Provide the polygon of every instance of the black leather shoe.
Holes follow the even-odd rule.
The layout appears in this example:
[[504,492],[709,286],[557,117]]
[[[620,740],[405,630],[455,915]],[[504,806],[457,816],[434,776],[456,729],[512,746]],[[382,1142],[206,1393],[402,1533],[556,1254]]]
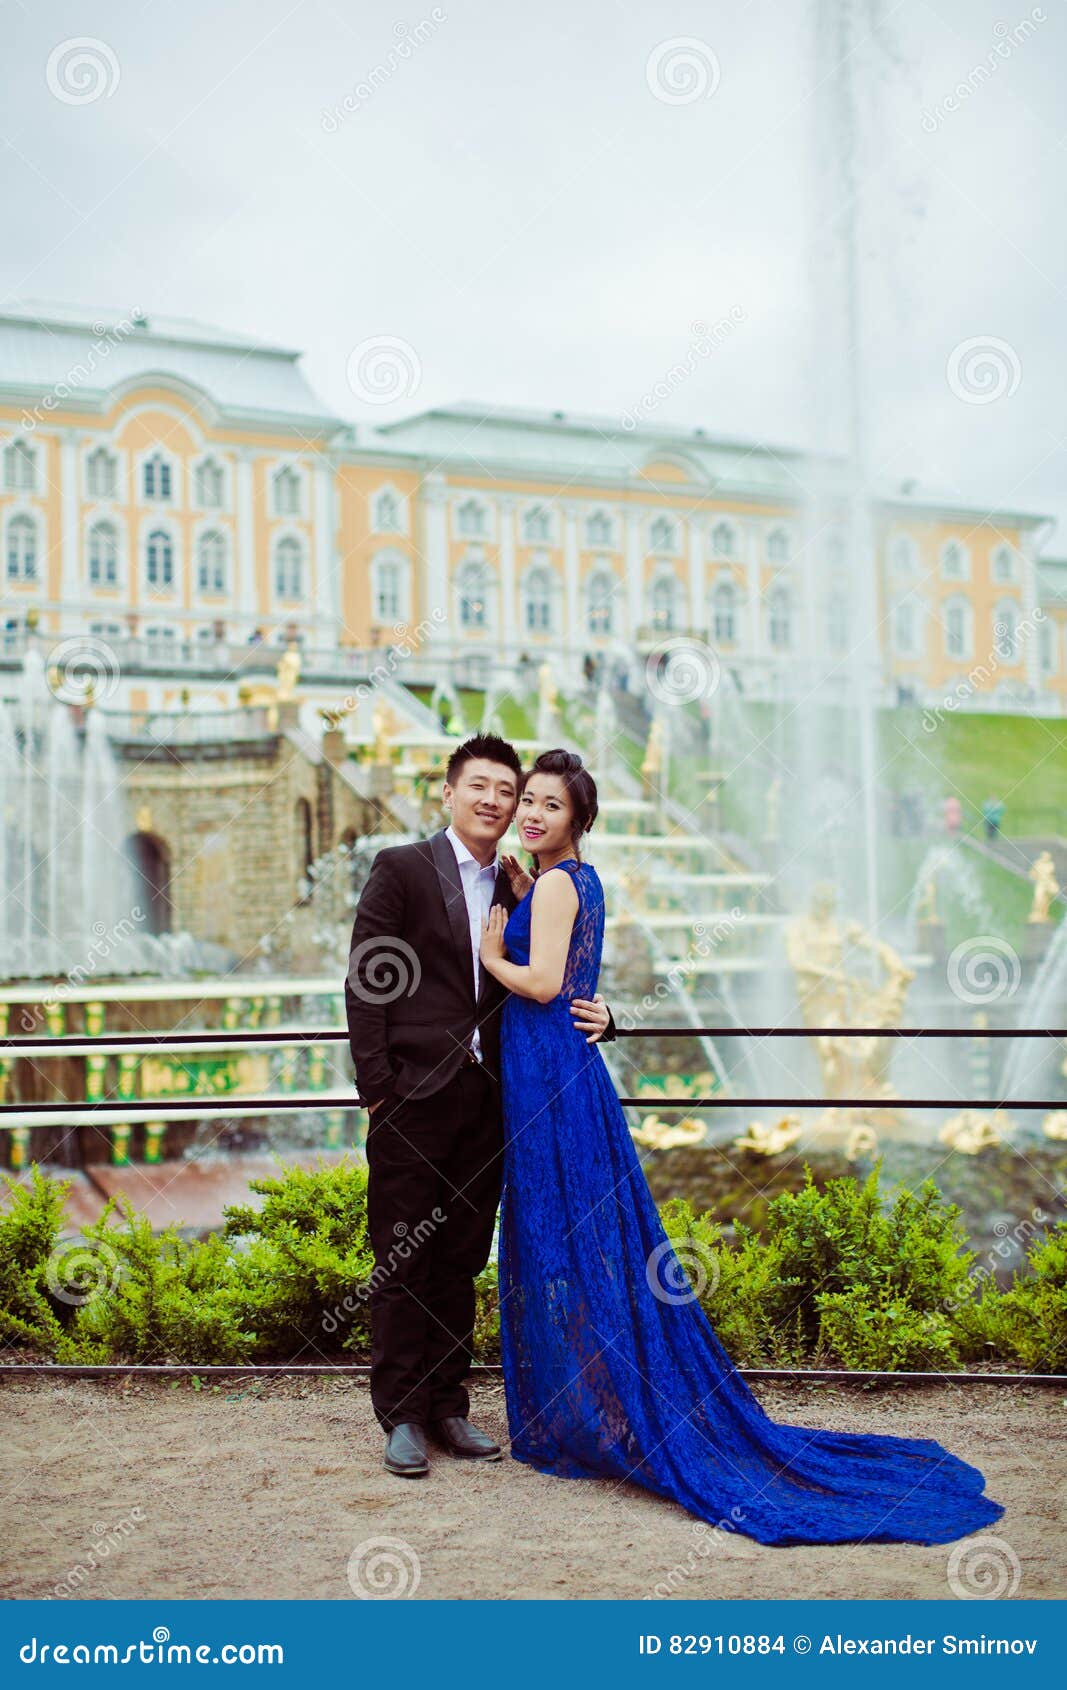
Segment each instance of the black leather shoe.
[[422,1426],[416,1423],[403,1423],[389,1431],[385,1445],[384,1466],[389,1472],[406,1477],[419,1477],[428,1475],[429,1466],[426,1437]]
[[432,1423],[434,1432],[452,1455],[462,1459],[495,1460],[502,1459],[501,1447],[485,1433],[473,1426],[467,1419],[457,1416],[443,1418]]

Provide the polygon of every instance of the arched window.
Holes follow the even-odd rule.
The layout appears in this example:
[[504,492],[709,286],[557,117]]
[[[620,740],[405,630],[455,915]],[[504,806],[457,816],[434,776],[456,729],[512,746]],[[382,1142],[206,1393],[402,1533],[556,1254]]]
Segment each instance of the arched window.
[[552,632],[553,586],[552,576],[547,569],[538,567],[530,570],[525,577],[523,587],[524,624],[527,631],[534,633]]
[[969,602],[962,598],[947,600],[942,609],[944,651],[946,656],[953,659],[969,658],[972,652],[972,612]]
[[586,613],[587,631],[591,634],[610,634],[614,628],[614,607],[616,584],[614,577],[606,570],[597,570],[589,577],[586,593]]
[[165,661],[173,659],[177,645],[177,632],[173,627],[162,625],[151,625],[145,629],[147,656],[154,661]]
[[551,514],[541,505],[533,507],[525,512],[523,518],[523,538],[526,543],[545,543],[551,539]]
[[149,587],[156,590],[170,589],[174,583],[173,543],[170,534],[163,530],[155,530],[149,534],[146,549],[146,580]]
[[961,581],[969,578],[969,555],[962,543],[957,540],[949,540],[943,547],[941,553],[941,573],[944,580]]
[[1015,554],[1009,545],[1004,544],[997,547],[992,554],[992,580],[996,585],[1010,584],[1016,580],[1016,567]]
[[384,489],[375,496],[373,525],[376,532],[389,533],[397,533],[402,531],[401,506],[397,495],[389,489]]
[[660,631],[667,631],[675,629],[677,618],[678,584],[673,574],[660,574],[652,583],[650,594],[650,619],[653,628]]
[[785,587],[779,587],[772,590],[768,596],[767,604],[769,645],[776,650],[788,650],[791,643],[791,627],[792,609],[790,592]]
[[24,492],[33,492],[36,486],[36,452],[24,439],[15,439],[4,449],[4,486],[7,491]]
[[722,580],[716,584],[712,596],[712,624],[713,638],[717,644],[727,645],[737,643],[737,611],[738,597],[736,585],[730,580]]
[[895,575],[905,577],[913,576],[918,571],[918,549],[915,541],[910,535],[899,535],[893,540],[890,550],[890,561],[892,570]]
[[784,528],[779,527],[772,530],[768,535],[766,543],[766,554],[769,561],[777,563],[788,563],[790,556],[790,546],[789,535]]
[[993,647],[996,654],[1001,661],[1008,663],[1018,662],[1020,653],[1019,626],[1019,608],[1015,600],[1002,600],[995,608],[993,618]]
[[296,870],[298,875],[300,902],[310,897],[311,885],[308,874],[314,859],[313,834],[313,816],[311,804],[308,799],[301,797],[296,801],[295,815]]
[[657,516],[650,525],[650,547],[653,552],[672,554],[677,550],[677,529],[675,523],[667,516]]
[[460,535],[467,538],[483,538],[487,532],[486,509],[476,500],[472,498],[459,505],[457,512],[457,528]]
[[207,509],[219,509],[223,507],[225,480],[223,468],[216,460],[210,458],[198,463],[195,474],[195,497],[199,507]]
[[158,451],[146,459],[142,467],[142,486],[144,499],[148,501],[169,501],[172,496],[172,468],[170,462]]
[[118,532],[111,522],[101,521],[94,524],[89,532],[88,553],[88,572],[90,584],[112,586],[118,583]]
[[406,618],[408,612],[407,601],[407,582],[408,568],[406,559],[385,555],[375,559],[372,565],[372,615],[377,622],[396,623]]
[[736,526],[723,518],[713,526],[711,533],[712,554],[717,558],[732,560],[737,559],[740,553],[739,535]]
[[283,536],[277,541],[274,551],[274,590],[277,598],[296,599],[302,597],[303,583],[303,549],[299,540],[293,536]]
[[274,508],[275,513],[280,516],[298,516],[301,512],[302,480],[297,471],[290,465],[286,465],[275,472],[272,481]]
[[488,625],[488,569],[482,562],[470,561],[459,567],[456,578],[458,620],[461,628],[466,630],[485,629]]
[[833,650],[840,652],[845,650],[848,642],[849,628],[848,603],[845,583],[833,583],[825,602],[825,623],[828,643]]
[[921,633],[920,604],[914,598],[903,598],[894,605],[892,625],[894,650],[902,657],[916,657],[921,655]]
[[32,518],[24,513],[12,518],[7,528],[7,578],[12,581],[37,581],[37,556],[38,552],[36,524]]
[[586,535],[587,545],[592,548],[612,546],[614,526],[610,515],[601,509],[590,514],[586,523]]
[[110,500],[117,496],[118,475],[116,457],[106,448],[101,446],[94,449],[89,455],[86,461],[87,492],[90,498]]
[[221,594],[226,591],[226,563],[227,549],[225,536],[217,530],[211,530],[200,534],[197,550],[197,584],[199,592]]
[[844,536],[836,530],[827,537],[824,552],[826,563],[833,569],[839,569],[844,566],[846,555],[846,546]]

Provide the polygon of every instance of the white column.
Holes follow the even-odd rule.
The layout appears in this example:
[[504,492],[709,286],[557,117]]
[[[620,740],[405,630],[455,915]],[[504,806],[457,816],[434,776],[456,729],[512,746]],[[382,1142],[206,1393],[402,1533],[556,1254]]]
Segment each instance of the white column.
[[644,593],[643,570],[643,551],[641,537],[642,512],[633,506],[626,509],[625,560],[629,630],[630,640],[635,640],[643,618]]
[[499,597],[500,611],[498,641],[498,653],[506,664],[514,663],[516,656],[516,569],[514,517],[515,498],[505,495],[498,502],[500,580]]
[[238,585],[237,602],[239,614],[243,621],[254,623],[259,619],[260,609],[257,599],[255,575],[253,474],[252,455],[247,449],[240,449],[236,465],[236,542]]
[[762,529],[757,522],[750,526],[746,538],[747,601],[748,641],[748,655],[754,659],[762,657],[764,653],[761,594],[761,559]]
[[[1041,666],[1042,623],[1034,617],[1039,604],[1039,587],[1036,563],[1036,531],[1030,529],[1021,538],[1017,549],[1021,559],[1022,575],[1022,606],[1027,628],[1023,641],[1026,682],[1038,693],[1045,684]],[[1056,627],[1057,640],[1060,632]]]
[[700,634],[706,627],[706,601],[704,587],[704,566],[703,531],[701,519],[691,515],[688,526],[689,530],[688,564],[689,568],[689,620],[691,629]]
[[331,649],[337,646],[341,629],[339,566],[335,549],[333,468],[329,459],[321,456],[315,462],[313,473],[314,527],[316,597],[316,615],[320,626],[315,635],[315,645],[321,644]]
[[576,655],[580,641],[578,514],[580,506],[572,501],[564,503],[564,648],[566,653]]
[[429,620],[430,628],[429,642],[437,646],[448,643],[452,636],[452,619],[448,575],[448,549],[446,485],[444,474],[436,473],[424,478],[421,488],[423,547],[423,572],[425,599],[421,608],[422,616]]
[[[64,606],[73,607],[87,596],[79,565],[79,437],[75,430],[66,430],[62,437],[60,451],[61,500],[61,575],[60,598]],[[61,613],[58,625],[61,632],[68,631]],[[48,595],[51,596],[51,582],[47,584]]]

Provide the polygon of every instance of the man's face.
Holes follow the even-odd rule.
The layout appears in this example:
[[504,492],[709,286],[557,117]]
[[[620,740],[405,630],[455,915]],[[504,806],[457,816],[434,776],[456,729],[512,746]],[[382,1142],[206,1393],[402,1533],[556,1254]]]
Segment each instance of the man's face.
[[508,829],[516,809],[518,792],[518,778],[512,770],[487,758],[471,758],[462,766],[454,784],[444,783],[443,794],[446,801],[451,800],[451,821],[458,835],[467,843],[485,846],[495,845]]

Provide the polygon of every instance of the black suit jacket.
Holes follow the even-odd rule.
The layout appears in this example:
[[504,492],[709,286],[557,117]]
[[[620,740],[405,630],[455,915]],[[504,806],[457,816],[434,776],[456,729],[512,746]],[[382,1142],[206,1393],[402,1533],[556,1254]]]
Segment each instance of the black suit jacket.
[[[374,1103],[380,1098],[425,1098],[444,1087],[460,1066],[477,1025],[480,1035],[482,1059],[491,1073],[500,1075],[500,1014],[509,993],[483,966],[477,1002],[467,908],[455,852],[444,828],[430,838],[381,850],[375,858],[355,913],[345,993],[349,1037],[361,1103]],[[499,867],[492,902],[511,912],[516,902],[504,869]],[[614,1039],[616,1030],[611,1020],[603,1038]]]

